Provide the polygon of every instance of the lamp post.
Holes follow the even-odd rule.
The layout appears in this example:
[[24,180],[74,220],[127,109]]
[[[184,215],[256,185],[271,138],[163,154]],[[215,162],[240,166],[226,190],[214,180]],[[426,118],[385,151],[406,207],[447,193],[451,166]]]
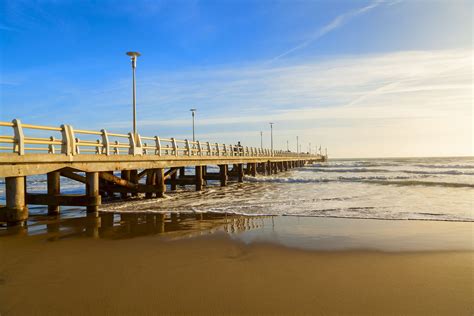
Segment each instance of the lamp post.
[[287,139],[287,152],[289,152],[289,142]]
[[271,150],[273,154],[273,124],[275,123],[270,122],[269,125],[270,123],[271,133]]
[[195,111],[196,113],[197,109],[193,108],[189,110],[192,112],[192,128],[193,142],[195,142]]
[[299,154],[299,136],[296,136],[297,146],[297,154]]
[[261,149],[263,149],[263,131],[260,131],[261,141]]
[[135,141],[136,143],[138,140],[137,134],[136,115],[136,87],[135,74],[136,64],[137,58],[142,55],[138,52],[133,52],[132,51],[125,53],[131,58],[132,70],[132,94],[133,94],[132,98],[133,108],[133,133]]

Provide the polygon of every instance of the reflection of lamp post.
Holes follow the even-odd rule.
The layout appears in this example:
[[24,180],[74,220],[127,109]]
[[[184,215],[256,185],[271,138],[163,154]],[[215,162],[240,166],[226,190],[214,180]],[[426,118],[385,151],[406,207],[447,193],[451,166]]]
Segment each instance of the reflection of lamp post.
[[192,113],[192,128],[193,142],[195,142],[195,112],[198,110],[193,108],[194,109],[190,109],[190,110]]
[[261,141],[261,149],[263,149],[263,131],[260,131]]
[[137,57],[141,55],[139,52],[127,52],[126,54],[131,57],[132,71],[133,80],[132,85],[133,97],[132,95],[133,109],[133,133],[135,141],[136,142],[138,142],[136,120],[136,90],[135,73]]
[[271,150],[273,153],[273,124],[275,123],[270,122],[269,125],[270,123],[271,131]]

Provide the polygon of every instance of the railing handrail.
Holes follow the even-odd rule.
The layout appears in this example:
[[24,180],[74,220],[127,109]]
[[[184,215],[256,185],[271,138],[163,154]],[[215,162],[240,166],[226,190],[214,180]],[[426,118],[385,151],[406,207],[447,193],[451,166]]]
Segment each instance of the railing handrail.
[[[99,131],[76,129],[69,125],[62,125],[58,127],[28,124],[23,124],[19,119],[15,119],[11,122],[0,121],[0,127],[11,127],[14,135],[0,135],[0,144],[11,144],[13,147],[0,146],[1,151],[9,150],[20,155],[25,155],[26,151],[45,151],[52,154],[59,153],[70,155],[75,155],[83,153],[92,153],[103,155],[131,154],[136,155],[201,156],[233,156],[256,157],[323,157],[319,154],[314,155],[307,153],[297,153],[280,150],[273,150],[257,147],[243,146],[239,144],[223,144],[208,142],[174,139],[176,138],[163,138],[137,135],[135,140],[132,133],[126,134],[107,132],[103,129]],[[25,136],[24,131],[26,129],[61,132],[61,138],[47,137]],[[80,139],[78,135],[89,135],[100,136],[100,140]],[[127,138],[129,142],[110,141],[109,137]],[[45,145],[45,147],[28,147],[24,145]],[[61,150],[56,150],[56,146],[61,146]]]

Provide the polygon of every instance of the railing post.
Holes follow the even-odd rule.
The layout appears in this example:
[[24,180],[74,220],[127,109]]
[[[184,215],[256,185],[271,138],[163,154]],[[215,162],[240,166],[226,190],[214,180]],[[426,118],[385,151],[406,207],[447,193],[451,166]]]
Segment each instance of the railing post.
[[75,138],[74,141],[75,141],[74,148],[73,152],[76,154],[80,154],[80,149],[78,143],[80,142],[79,138]]
[[55,138],[52,136],[50,136],[50,140],[52,143],[48,145],[48,153],[55,154],[55,149],[54,144]]
[[136,147],[136,154],[141,155],[143,154],[143,149],[141,137],[138,133],[136,137],[137,138]]
[[128,133],[129,139],[129,154],[132,155],[143,155],[143,150],[140,135],[137,134],[136,137],[137,143],[133,134],[132,133]]
[[129,154],[131,155],[135,155],[136,149],[135,137],[134,136],[132,133],[128,133],[129,139]]
[[185,144],[188,156],[191,156],[191,150],[190,146],[189,141],[187,138],[185,141]]
[[106,155],[110,155],[110,145],[108,135],[105,129],[103,129],[101,130],[102,136],[102,153]]
[[175,138],[171,138],[173,151],[175,156],[178,156],[178,151],[177,144]]
[[61,153],[68,155],[80,154],[79,153],[79,149],[77,148],[76,150],[76,143],[77,143],[72,126],[68,125],[61,125],[62,140],[62,144]]
[[155,144],[156,148],[155,153],[156,154],[159,156],[161,156],[161,142],[159,137],[157,136],[155,136]]
[[144,155],[147,155],[148,153],[148,151],[146,147],[148,147],[146,142],[145,144],[144,142],[143,147],[143,151],[142,151]]
[[220,152],[219,145],[218,143],[215,143],[217,154],[217,156],[220,156]]
[[224,144],[222,144],[223,148],[223,154],[224,156],[228,156],[227,146]]
[[207,142],[207,147],[208,155],[211,156],[212,156],[212,154],[210,142]]
[[14,150],[15,152],[15,148],[19,155],[25,155],[25,150],[24,135],[22,125],[20,120],[16,119],[15,119],[11,122],[15,125],[13,126],[14,132],[14,142],[15,140]]
[[100,146],[101,144],[100,140],[97,139],[96,142],[97,146],[96,144],[96,152],[94,153],[99,154],[101,153],[102,146]]
[[119,152],[119,146],[118,148],[119,143],[116,139],[115,144],[116,145],[114,149],[114,154],[117,154],[118,156]]
[[197,141],[198,152],[199,156],[202,156],[203,154],[202,150],[201,143],[200,141]]

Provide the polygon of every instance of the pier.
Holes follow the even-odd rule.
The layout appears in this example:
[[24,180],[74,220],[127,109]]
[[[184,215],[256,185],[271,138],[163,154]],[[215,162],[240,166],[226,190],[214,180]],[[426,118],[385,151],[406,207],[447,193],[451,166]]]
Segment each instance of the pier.
[[[119,196],[124,199],[142,194],[147,198],[162,198],[167,190],[175,191],[178,186],[194,186],[197,191],[203,190],[209,180],[214,180],[222,186],[228,185],[229,181],[243,182],[245,175],[271,175],[303,166],[308,163],[327,161],[327,156],[268,149],[237,145],[185,140],[155,136],[149,137],[131,133],[123,134],[109,132],[104,129],[97,131],[75,129],[71,125],[51,126],[42,126],[22,123],[18,118],[10,122],[0,122],[0,177],[5,177],[6,206],[0,208],[0,221],[12,225],[23,224],[28,218],[28,205],[48,205],[48,215],[59,215],[60,206],[83,206],[90,213],[98,212],[103,197],[111,198]],[[27,193],[26,176],[47,174],[47,193]],[[85,184],[85,195],[61,194],[60,177],[65,177]],[[219,172],[208,172],[208,166],[219,166]],[[186,167],[194,167],[194,174],[186,174]]]

